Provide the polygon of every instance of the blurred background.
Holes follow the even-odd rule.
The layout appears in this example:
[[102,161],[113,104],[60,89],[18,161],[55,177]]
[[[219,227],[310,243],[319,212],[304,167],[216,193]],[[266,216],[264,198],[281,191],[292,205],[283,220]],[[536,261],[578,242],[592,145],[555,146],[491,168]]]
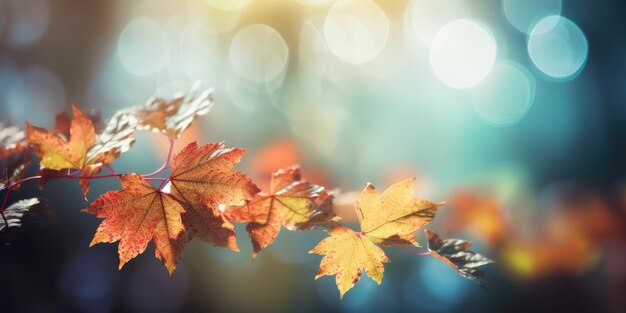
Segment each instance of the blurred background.
[[[301,233],[282,230],[275,243],[251,261],[251,245],[242,225],[237,226],[240,254],[193,241],[171,280],[150,248],[118,272],[117,244],[87,247],[100,220],[78,211],[86,205],[75,182],[52,182],[41,192],[31,183],[10,197],[14,200],[40,194],[49,200],[57,221],[25,230],[11,244],[0,248],[0,312],[384,312],[624,312],[626,308],[626,150],[623,145],[626,132],[626,3],[618,0],[392,0],[204,0],[164,1],[0,0],[0,119],[52,127],[55,115],[73,103],[84,109],[96,109],[109,118],[116,110],[143,102],[152,96],[169,97],[198,81],[216,90],[214,110],[194,124],[175,145],[178,150],[190,141],[226,141],[226,145],[250,148],[239,169],[248,174],[266,191],[272,171],[299,162],[306,179],[345,192],[337,201],[336,211],[349,224],[357,227],[352,201],[368,181],[382,190],[398,180],[416,175],[415,196],[448,203],[430,227],[446,238],[457,237],[474,241],[473,249],[499,262],[486,268],[485,290],[459,276],[446,265],[428,257],[417,257],[399,248],[385,249],[390,258],[381,287],[365,276],[340,302],[333,276],[314,280],[321,257],[307,254],[325,234],[322,230]],[[140,132],[136,146],[113,165],[118,172],[150,172],[160,165],[168,151],[165,138]],[[116,180],[94,181],[90,201],[106,190],[120,188]],[[418,232],[418,241],[425,245],[423,233]]]

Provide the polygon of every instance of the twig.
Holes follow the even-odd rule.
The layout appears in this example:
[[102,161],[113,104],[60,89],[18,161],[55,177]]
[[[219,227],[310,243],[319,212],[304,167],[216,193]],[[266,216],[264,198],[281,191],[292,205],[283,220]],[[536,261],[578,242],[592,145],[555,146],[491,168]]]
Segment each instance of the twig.
[[169,148],[166,160],[160,168],[153,172],[148,174],[142,175],[142,177],[146,178],[158,175],[164,171],[170,166],[171,160],[174,144],[174,139],[170,137],[168,137],[169,143]]
[[404,246],[398,246],[401,248],[419,257],[424,256],[431,255],[431,253],[430,251],[419,253],[421,252],[417,252]]

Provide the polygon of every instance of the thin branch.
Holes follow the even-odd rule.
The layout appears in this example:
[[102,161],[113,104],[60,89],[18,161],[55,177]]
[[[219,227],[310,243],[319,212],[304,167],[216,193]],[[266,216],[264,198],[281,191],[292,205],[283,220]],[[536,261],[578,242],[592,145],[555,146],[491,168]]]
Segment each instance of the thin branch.
[[162,182],[168,179],[166,178],[157,178],[151,177],[147,177],[142,179],[145,179],[143,180],[150,181],[160,181]]
[[113,174],[118,174],[111,166],[110,164],[106,163],[102,164]]
[[167,157],[165,161],[161,167],[155,171],[151,173],[144,175],[141,176],[145,178],[156,176],[164,171],[169,167],[171,163],[171,159],[173,151],[174,143],[174,139],[170,137],[168,137],[169,143],[169,147]]
[[[0,207],[0,213],[4,212],[8,198],[11,192],[11,186],[7,187],[5,196],[1,206]],[[4,215],[3,216],[4,218]]]
[[161,191],[166,184],[170,181],[170,178],[165,178],[167,179],[164,179],[161,183],[158,188],[159,191]]
[[401,248],[419,257],[424,256],[431,255],[431,253],[430,251],[419,253],[421,252],[417,252],[404,246],[398,246]]
[[[66,178],[69,179],[100,179],[116,177],[120,177],[125,174],[117,173],[110,165],[106,163],[102,165],[107,168],[111,173],[106,175],[86,176],[76,176],[74,175],[79,174],[83,171],[79,169],[72,171],[68,168],[66,175],[55,176],[48,179],[53,180]],[[174,143],[174,139],[168,136],[169,144],[169,148],[167,158],[162,166],[154,172],[141,176],[146,180],[162,181],[159,188],[160,191],[169,180],[169,178],[156,178],[152,177],[161,173],[170,167]],[[0,213],[2,213],[6,207],[9,196],[12,190],[19,185],[32,181],[42,179],[44,176],[39,175],[35,176],[29,177],[20,180],[8,186],[7,186],[5,195],[0,208]]]

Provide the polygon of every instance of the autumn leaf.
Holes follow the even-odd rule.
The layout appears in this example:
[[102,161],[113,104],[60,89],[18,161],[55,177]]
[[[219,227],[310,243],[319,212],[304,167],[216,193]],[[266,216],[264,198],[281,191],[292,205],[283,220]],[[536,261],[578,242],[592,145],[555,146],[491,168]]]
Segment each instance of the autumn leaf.
[[138,122],[137,129],[147,130],[164,134],[169,137],[174,138],[178,138],[183,131],[188,128],[196,117],[207,114],[213,105],[213,90],[209,89],[198,93],[195,86],[189,93],[180,95],[172,99],[153,98],[147,101],[147,103],[124,110],[119,113],[134,116]]
[[[64,136],[63,138],[67,140],[70,135],[70,129],[72,118],[68,112],[64,111],[56,115],[55,120],[55,125],[53,131]],[[94,127],[95,131],[99,133],[102,129],[103,125],[101,114],[98,110],[91,110],[91,112],[85,114],[89,119]]]
[[336,281],[341,297],[360,279],[361,269],[365,268],[366,273],[380,285],[383,273],[382,263],[388,261],[376,244],[387,245],[418,245],[412,233],[432,220],[437,210],[442,204],[436,204],[424,200],[412,198],[412,184],[415,179],[408,179],[390,186],[381,196],[372,184],[368,184],[362,192],[356,203],[356,210],[362,232],[356,233],[342,226],[334,228],[329,231],[330,237],[325,239],[308,253],[325,255],[320,266],[320,271],[316,278],[325,275],[336,275]]
[[129,174],[121,177],[122,190],[110,191],[100,196],[88,207],[82,210],[104,219],[98,228],[90,245],[92,246],[98,243],[113,242],[119,241],[118,253],[120,258],[120,269],[130,260],[143,252],[151,240],[155,242],[155,256],[162,261],[171,275],[183,253],[185,238],[185,229],[183,225],[181,215],[184,211],[183,206],[171,195],[154,188],[137,174]]
[[[122,114],[116,114],[109,122],[102,133],[97,135],[91,118],[82,112],[76,106],[72,106],[74,117],[70,123],[68,139],[63,132],[63,122],[57,121],[57,126],[52,131],[42,128],[33,126],[27,123],[27,138],[41,159],[40,163],[42,170],[41,177],[49,176],[53,177],[59,174],[54,172],[66,169],[81,169],[81,177],[88,177],[97,175],[101,170],[103,165],[111,163],[131,147],[134,142],[134,132],[136,125],[136,119]],[[90,179],[80,179],[80,184],[84,197],[88,193]]]
[[13,227],[20,227],[21,225],[22,217],[34,206],[40,203],[39,199],[35,198],[21,200],[12,204],[6,208],[1,212],[2,216],[0,220],[0,231],[4,231],[8,228]]
[[34,147],[36,152],[41,159],[41,167],[55,170],[59,170],[73,168],[81,169],[85,164],[87,151],[92,147],[95,142],[96,138],[95,130],[89,118],[78,109],[77,107],[73,106],[74,117],[70,127],[70,137],[67,141],[47,129],[34,126],[27,122],[26,125],[26,132],[29,143]]
[[274,241],[280,230],[281,225],[291,230],[301,230],[315,227],[338,219],[332,211],[332,197],[325,188],[302,180],[299,167],[294,166],[279,170],[272,175],[270,194],[258,193],[252,200],[246,201],[245,205],[229,207],[226,213],[232,220],[240,222],[247,222],[246,228],[253,242],[253,259],[262,250]]
[[19,128],[8,123],[4,122],[0,122],[0,158],[6,157],[16,152],[22,152],[28,148],[28,143],[26,140],[25,132]]
[[[0,214],[0,242],[4,244],[10,244],[18,233],[19,233],[23,230],[25,226],[32,226],[40,222],[53,220],[54,216],[51,211],[46,202],[36,198],[31,198],[18,201],[5,208]],[[0,190],[4,189],[2,188],[2,184],[0,184]]]
[[424,200],[411,198],[414,178],[401,181],[391,186],[381,195],[377,191],[373,185],[369,184],[362,192],[356,204],[356,212],[361,226],[361,230],[369,238],[375,242],[385,245],[418,245],[412,233],[425,225],[433,219],[437,210],[443,203],[436,204]]
[[359,281],[363,267],[367,275],[379,284],[383,283],[382,282],[384,267],[383,263],[389,262],[389,259],[385,256],[384,251],[361,233],[357,233],[343,226],[338,226],[328,231],[330,237],[324,239],[312,250],[309,253],[324,255],[321,262],[319,271],[315,278],[318,278],[325,275],[336,275],[336,283],[340,292],[340,298]]
[[240,205],[257,193],[258,189],[246,175],[231,169],[238,163],[246,150],[235,148],[227,148],[221,143],[211,143],[201,146],[194,142],[189,144],[179,153],[174,155],[170,180],[172,195],[184,205],[186,211],[183,215],[183,221],[191,238],[195,238],[223,247],[238,251],[233,224],[218,209],[219,204],[228,205]]
[[495,262],[480,254],[467,250],[473,243],[457,239],[447,239],[443,240],[434,232],[429,230],[425,230],[428,241],[428,246],[430,254],[450,266],[462,276],[482,286],[481,280],[484,276],[484,274],[478,267]]
[[[8,185],[13,185],[25,176],[28,167],[31,163],[32,159],[32,152],[30,149],[24,151],[20,153],[14,153],[7,157],[2,160],[3,170],[0,177],[0,183]],[[12,189],[16,189],[20,187],[20,185],[15,185]]]

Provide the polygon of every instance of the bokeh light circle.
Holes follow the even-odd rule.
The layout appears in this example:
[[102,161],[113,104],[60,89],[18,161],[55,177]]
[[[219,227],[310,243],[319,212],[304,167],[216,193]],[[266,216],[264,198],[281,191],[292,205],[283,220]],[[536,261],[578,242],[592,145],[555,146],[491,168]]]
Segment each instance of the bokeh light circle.
[[536,85],[534,77],[523,67],[513,62],[506,61],[497,63],[487,78],[472,90],[472,97],[475,109],[486,121],[499,126],[507,126],[512,125],[521,120],[531,107],[534,100]]
[[407,9],[406,16],[407,30],[414,34],[424,44],[429,46],[438,31],[449,22],[469,16],[469,10],[464,2],[459,0],[413,0],[409,5]]
[[298,0],[298,2],[304,5],[314,6],[318,6],[327,4],[331,1],[329,0]]
[[247,27],[238,32],[233,39],[230,46],[229,55],[233,69],[241,76],[246,79],[256,82],[266,82],[274,79],[285,70],[288,62],[289,54],[289,49],[285,41],[277,31],[267,25],[261,24],[255,24]]
[[155,73],[164,67],[168,60],[170,51],[165,30],[161,25],[151,18],[143,16],[133,20],[125,26],[120,35],[118,41],[118,53],[124,67],[133,74],[140,76],[146,76]]
[[568,19],[560,16],[555,15],[544,18],[534,27],[529,36],[528,41],[528,52],[532,61],[538,69],[547,75],[554,78],[566,80],[574,78],[582,69],[586,62],[588,54],[588,42],[583,32],[575,23]]
[[455,88],[468,88],[476,85],[485,78],[493,67],[497,53],[497,45],[493,36],[490,31],[475,22],[465,19],[461,19],[452,22],[444,26],[434,37],[430,50],[430,63],[437,77],[448,86]]
[[220,60],[224,58],[222,50],[218,43],[213,36],[195,23],[191,22],[185,27],[180,36],[179,47],[180,60],[187,76],[189,80],[194,81],[199,80],[212,85],[216,85],[221,77],[222,68]]
[[7,11],[5,16],[10,16],[10,23],[7,27],[5,38],[6,42],[11,46],[15,48],[22,48],[30,46],[39,41],[47,29],[50,17],[50,6],[46,0],[33,0],[29,1],[19,0],[10,0],[5,2]]
[[[36,125],[50,125],[53,121],[54,115],[63,110],[66,104],[66,98],[64,86],[62,82],[58,76],[46,68],[36,66],[32,66],[20,72],[19,76],[13,77],[6,96],[7,105],[12,121],[22,123],[27,120]],[[38,114],[33,114],[33,112],[38,112]]]
[[384,47],[387,41],[389,34],[389,20],[381,8],[376,4],[369,0],[340,0],[333,5],[326,18],[324,25],[324,36],[329,49],[340,59],[345,62],[353,64],[361,64],[369,61],[378,55]]
[[533,26],[546,16],[557,15],[561,14],[562,4],[562,0],[503,0],[502,4],[502,8],[507,19],[515,28],[524,33],[528,33],[532,30]]
[[187,0],[187,9],[188,19],[204,30],[212,34],[221,34],[232,30],[236,26],[240,19],[241,11],[235,10],[226,11],[210,4],[209,2],[202,0]]
[[212,6],[218,9],[225,11],[229,11],[238,10],[242,9],[250,4],[254,0],[203,0],[205,1]]

